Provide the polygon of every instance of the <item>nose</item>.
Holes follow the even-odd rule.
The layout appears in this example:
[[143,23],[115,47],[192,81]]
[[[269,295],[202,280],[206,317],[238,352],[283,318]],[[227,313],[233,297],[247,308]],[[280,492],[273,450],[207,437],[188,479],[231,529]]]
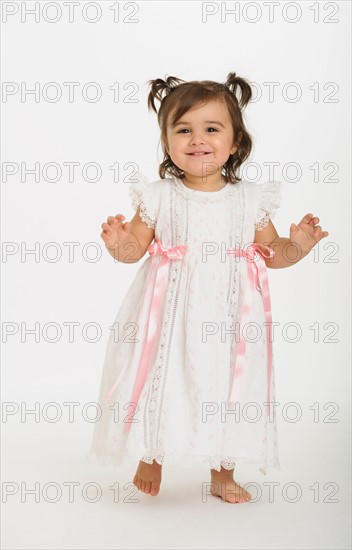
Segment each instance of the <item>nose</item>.
[[190,144],[193,145],[204,144],[205,140],[201,130],[197,130],[199,131],[193,131],[193,132],[190,138]]

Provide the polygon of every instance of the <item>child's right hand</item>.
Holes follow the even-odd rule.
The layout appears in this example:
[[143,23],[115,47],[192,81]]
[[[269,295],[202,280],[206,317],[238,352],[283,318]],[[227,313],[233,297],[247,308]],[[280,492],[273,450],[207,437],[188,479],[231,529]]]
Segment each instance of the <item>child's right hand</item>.
[[128,240],[131,232],[131,222],[122,222],[122,219],[125,219],[125,215],[119,214],[114,217],[110,215],[107,219],[107,223],[103,223],[101,226],[103,230],[101,234],[101,237],[104,241],[107,248],[114,250],[123,243]]

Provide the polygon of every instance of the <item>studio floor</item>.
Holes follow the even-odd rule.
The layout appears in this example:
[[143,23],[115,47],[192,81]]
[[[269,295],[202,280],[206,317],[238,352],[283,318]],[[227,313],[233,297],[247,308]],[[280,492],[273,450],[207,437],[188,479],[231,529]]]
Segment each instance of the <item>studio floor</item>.
[[349,549],[350,485],[347,425],[342,420],[339,424],[303,425],[279,425],[281,471],[271,470],[264,476],[253,466],[238,466],[235,477],[241,485],[252,483],[253,503],[229,504],[207,494],[208,470],[206,466],[184,466],[175,462],[165,463],[160,493],[155,498],[137,491],[131,483],[138,461],[115,469],[109,467],[102,469],[86,460],[92,425],[66,425],[29,422],[15,425],[10,422],[3,424],[2,503],[2,549],[60,550],[137,549],[315,549]]

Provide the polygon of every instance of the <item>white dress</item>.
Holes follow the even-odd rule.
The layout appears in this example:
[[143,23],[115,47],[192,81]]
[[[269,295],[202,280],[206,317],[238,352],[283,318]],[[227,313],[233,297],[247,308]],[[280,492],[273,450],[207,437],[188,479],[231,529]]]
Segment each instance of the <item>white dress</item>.
[[[229,393],[232,386],[238,337],[234,337],[241,315],[244,291],[248,276],[246,259],[230,257],[225,251],[236,246],[244,248],[254,242],[254,232],[265,227],[280,205],[282,183],[275,181],[256,184],[244,181],[226,184],[221,190],[213,192],[189,189],[179,178],[168,178],[149,182],[138,172],[136,182],[130,185],[130,195],[134,209],[140,206],[142,220],[155,230],[155,240],[168,249],[184,244],[188,248],[182,258],[169,259],[164,270],[165,292],[161,298],[157,323],[153,322],[154,339],[147,372],[138,400],[131,400],[147,336],[152,288],[156,289],[155,279],[149,277],[160,268],[161,256],[146,253],[115,318],[119,339],[112,330],[108,341],[99,395],[101,418],[95,423],[91,447],[86,459],[117,466],[132,459],[151,463],[155,459],[159,464],[176,458],[186,465],[198,460],[219,471],[221,466],[229,470],[239,463],[255,463],[264,475],[269,467],[279,469],[275,407],[267,417],[266,406],[268,377],[267,370],[268,354],[263,299],[260,289],[254,287],[250,312],[251,324],[247,327],[245,362],[237,403],[229,402]],[[275,401],[274,365],[272,359],[272,372],[270,382],[270,400]],[[105,398],[111,389],[110,399]]]

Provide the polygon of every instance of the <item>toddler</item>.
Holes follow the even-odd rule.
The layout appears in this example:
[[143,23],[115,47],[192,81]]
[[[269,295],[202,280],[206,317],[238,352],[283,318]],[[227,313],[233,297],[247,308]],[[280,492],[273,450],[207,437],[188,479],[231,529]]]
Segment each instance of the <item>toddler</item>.
[[[268,467],[279,468],[275,408],[269,405],[275,398],[270,295],[266,268],[287,268],[305,257],[320,240],[329,234],[318,225],[320,219],[311,213],[306,213],[298,224],[291,224],[288,237],[279,237],[272,220],[281,202],[281,182],[269,181],[256,185],[239,178],[240,165],[250,156],[252,141],[244,121],[243,111],[252,96],[251,85],[244,79],[231,72],[224,84],[207,80],[186,82],[175,77],[151,80],[147,105],[157,113],[164,158],[159,167],[159,179],[150,183],[138,172],[129,186],[130,195],[135,214],[131,221],[125,221],[125,215],[109,216],[102,226],[101,236],[109,253],[120,262],[136,263],[149,253],[136,274],[117,313],[115,330],[111,332],[107,347],[99,398],[102,416],[95,426],[90,454],[102,461],[111,461],[118,466],[123,460],[140,459],[133,481],[138,489],[154,497],[159,492],[164,460],[177,458],[187,465],[196,461],[207,464],[210,470],[210,493],[230,503],[248,502],[252,495],[234,480],[235,464],[254,463],[264,475]],[[157,110],[155,100],[161,103]]]

